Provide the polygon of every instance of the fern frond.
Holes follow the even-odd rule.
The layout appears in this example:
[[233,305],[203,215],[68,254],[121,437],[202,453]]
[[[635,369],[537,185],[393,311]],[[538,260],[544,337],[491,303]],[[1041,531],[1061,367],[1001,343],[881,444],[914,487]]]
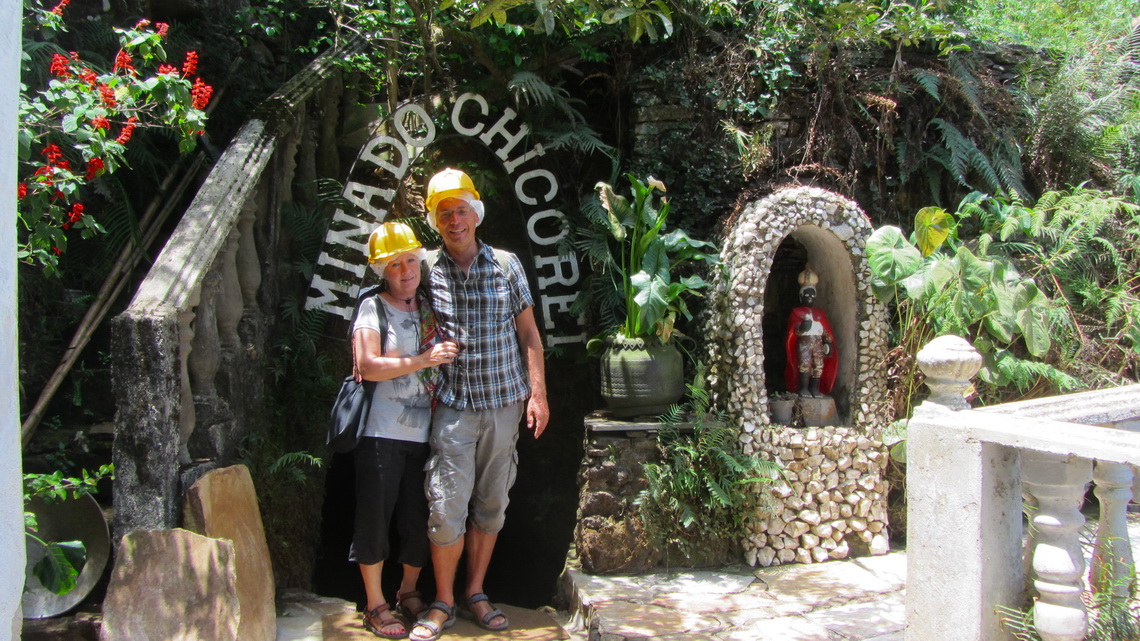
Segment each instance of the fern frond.
[[921,87],[932,97],[938,102],[941,102],[939,91],[942,81],[941,77],[937,73],[922,69],[915,69],[912,73],[912,75]]

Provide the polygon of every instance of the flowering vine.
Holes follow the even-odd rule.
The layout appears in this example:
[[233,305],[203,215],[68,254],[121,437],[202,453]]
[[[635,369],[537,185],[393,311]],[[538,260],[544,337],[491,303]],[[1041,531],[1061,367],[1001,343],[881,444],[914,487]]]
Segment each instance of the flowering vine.
[[[42,265],[48,273],[58,273],[58,259],[66,249],[70,233],[87,239],[105,231],[81,201],[87,184],[126,165],[125,151],[137,127],[169,128],[178,136],[180,151],[192,151],[205,126],[213,88],[196,75],[199,54],[188,51],[180,68],[165,62],[167,57],[163,44],[169,25],[143,19],[130,29],[115,29],[121,43],[110,70],[101,69],[74,53],[58,49],[51,54],[46,86],[31,89],[22,84],[19,108],[19,174],[17,211],[20,225],[18,256],[24,262]],[[47,42],[66,29],[62,16],[71,0],[60,0],[50,11],[26,4],[25,29],[38,28]],[[31,73],[36,56],[25,56],[22,70],[25,84]]]

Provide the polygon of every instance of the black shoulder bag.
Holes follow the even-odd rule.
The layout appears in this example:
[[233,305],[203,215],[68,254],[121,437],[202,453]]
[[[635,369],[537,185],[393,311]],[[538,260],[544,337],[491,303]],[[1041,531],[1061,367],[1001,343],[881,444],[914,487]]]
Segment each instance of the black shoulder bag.
[[[364,301],[378,293],[378,288],[371,288],[362,293],[357,302],[349,327],[349,340],[352,347],[353,363],[352,374],[345,378],[331,410],[327,438],[327,443],[334,452],[343,453],[351,451],[358,443],[368,417],[371,402],[375,385],[374,381],[358,381],[355,354],[355,342],[352,337],[354,324],[361,305]],[[382,351],[386,336],[387,319],[384,304],[378,301],[377,310],[381,332]]]

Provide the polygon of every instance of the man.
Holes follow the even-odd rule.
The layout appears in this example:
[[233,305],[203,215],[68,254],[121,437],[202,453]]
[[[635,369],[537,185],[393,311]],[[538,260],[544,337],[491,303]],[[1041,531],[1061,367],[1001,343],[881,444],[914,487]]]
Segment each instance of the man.
[[484,206],[470,178],[460,170],[444,169],[429,180],[425,203],[429,224],[439,232],[445,244],[428,273],[433,303],[443,337],[460,345],[456,360],[444,367],[431,433],[432,455],[428,463],[429,537],[437,590],[435,603],[410,631],[412,641],[434,641],[454,622],[457,597],[454,586],[457,567],[464,550],[467,554],[467,576],[461,602],[481,627],[494,631],[505,630],[510,623],[483,593],[483,583],[508,502],[507,494],[516,476],[515,446],[522,415],[536,438],[543,434],[549,418],[541,341],[534,315],[532,299],[520,260],[512,254],[495,250],[476,239],[475,230],[484,218]]
[[786,384],[789,392],[798,391],[801,397],[821,398],[831,393],[836,376],[838,359],[834,347],[834,334],[824,312],[814,307],[817,295],[816,286],[819,277],[808,267],[799,275],[801,307],[793,308],[787,324],[786,343],[787,365],[785,371]]

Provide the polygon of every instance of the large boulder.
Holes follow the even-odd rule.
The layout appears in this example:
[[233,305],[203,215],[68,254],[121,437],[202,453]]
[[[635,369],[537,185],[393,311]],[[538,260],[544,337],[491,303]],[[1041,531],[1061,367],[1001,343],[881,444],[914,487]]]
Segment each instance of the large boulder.
[[186,529],[205,536],[232,541],[236,555],[238,597],[241,608],[239,638],[243,641],[275,641],[276,627],[273,572],[262,521],[252,480],[248,469],[242,464],[206,472],[187,492],[184,509],[183,522]]
[[231,541],[206,537],[181,529],[168,530],[136,530],[125,535],[119,545],[114,568],[103,604],[103,621],[99,641],[237,641],[240,616],[234,547]]

